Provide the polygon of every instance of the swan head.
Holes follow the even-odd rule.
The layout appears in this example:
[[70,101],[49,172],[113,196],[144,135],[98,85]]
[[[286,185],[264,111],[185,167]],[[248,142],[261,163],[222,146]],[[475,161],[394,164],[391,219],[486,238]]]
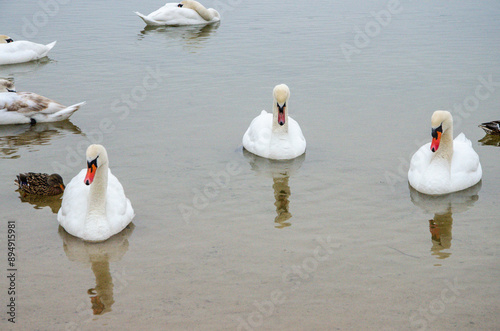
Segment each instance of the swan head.
[[0,44],[3,43],[9,43],[13,42],[13,39],[6,35],[0,35]]
[[432,152],[436,152],[438,150],[442,135],[448,130],[453,129],[453,119],[451,113],[447,111],[442,110],[438,110],[433,113],[431,120],[431,133],[432,137],[431,148],[430,146]]
[[290,91],[287,85],[282,84],[275,86],[273,91],[274,103],[275,103],[273,108],[278,112],[277,120],[279,125],[282,126],[286,123],[287,117],[287,102],[290,95]]
[[90,185],[93,181],[98,168],[108,163],[107,153],[105,149],[102,145],[94,144],[88,147],[86,152],[87,168],[87,173],[85,177],[84,182],[86,185]]
[[16,92],[14,85],[15,84],[11,81],[6,79],[0,79],[0,92]]

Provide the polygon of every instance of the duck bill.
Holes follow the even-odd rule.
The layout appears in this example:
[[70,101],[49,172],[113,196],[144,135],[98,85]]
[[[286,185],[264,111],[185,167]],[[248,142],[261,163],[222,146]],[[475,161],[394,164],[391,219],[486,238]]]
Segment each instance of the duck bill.
[[433,137],[430,148],[432,152],[436,152],[438,150],[441,138],[441,132],[437,131],[437,137]]
[[89,185],[93,182],[96,171],[96,166],[93,164],[91,164],[88,168],[84,181],[85,184],[88,185]]

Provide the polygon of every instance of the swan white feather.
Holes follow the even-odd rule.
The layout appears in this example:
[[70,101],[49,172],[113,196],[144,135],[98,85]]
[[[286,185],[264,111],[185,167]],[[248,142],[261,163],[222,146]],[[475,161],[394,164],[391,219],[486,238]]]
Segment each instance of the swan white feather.
[[28,41],[12,41],[12,39],[4,35],[0,35],[0,65],[12,64],[28,62],[40,59],[46,56],[51,49],[56,45],[56,41],[53,42],[46,45],[36,43]]
[[58,223],[69,233],[86,241],[103,241],[120,232],[130,223],[135,215],[129,199],[125,195],[123,187],[119,181],[111,172],[108,167],[108,160],[106,151],[102,145],[90,145],[87,150],[87,161],[88,165],[95,164],[93,181],[87,184],[90,169],[84,169],[68,183],[63,195],[62,206],[58,213]]
[[254,118],[243,137],[243,147],[248,151],[261,157],[279,160],[292,159],[304,154],[306,147],[306,141],[298,123],[288,115],[288,101],[290,94],[289,88],[284,84],[276,86],[273,91],[274,102],[273,103],[273,113],[267,113],[264,109],[260,115]]
[[5,124],[21,124],[30,123],[34,124],[38,122],[53,122],[67,119],[86,102],[83,102],[67,107],[46,97],[30,92],[15,92],[12,82],[4,79],[0,79],[0,125]]
[[167,3],[162,7],[147,15],[144,15],[138,12],[134,12],[148,25],[155,26],[176,26],[187,25],[208,24],[220,21],[220,15],[214,8],[205,8],[203,5],[196,1],[190,0],[184,0],[179,3]]
[[408,179],[411,186],[421,193],[432,195],[440,195],[463,190],[468,188],[478,183],[482,177],[482,170],[478,154],[473,150],[471,141],[461,132],[453,141],[453,122],[452,115],[446,111],[435,111],[432,117],[433,141],[422,146],[412,157],[408,174]]

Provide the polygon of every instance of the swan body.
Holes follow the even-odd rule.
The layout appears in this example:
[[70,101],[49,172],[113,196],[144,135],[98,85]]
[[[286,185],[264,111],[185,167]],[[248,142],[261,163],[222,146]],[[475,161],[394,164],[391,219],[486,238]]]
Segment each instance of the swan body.
[[273,113],[267,113],[264,109],[260,115],[254,118],[243,137],[243,147],[248,151],[261,157],[279,160],[292,159],[304,154],[306,147],[306,141],[303,135],[299,124],[288,115],[288,101],[290,94],[288,86],[284,84],[276,86],[273,91],[274,102],[273,103]]
[[189,0],[184,0],[179,3],[167,3],[162,7],[148,15],[144,15],[138,12],[134,12],[148,25],[155,26],[163,26],[167,25],[170,26],[193,25],[214,23],[220,21],[220,15],[214,8],[206,8],[197,1]]
[[46,56],[51,49],[56,45],[56,41],[46,45],[35,43],[28,41],[14,41],[9,37],[4,35],[0,35],[0,65],[20,63],[28,62],[40,59]]
[[408,175],[408,179],[411,186],[419,192],[430,195],[441,195],[463,190],[468,188],[478,183],[482,177],[482,170],[479,157],[472,147],[471,141],[467,139],[463,133],[459,134],[453,141],[453,120],[451,114],[447,111],[435,111],[431,120],[433,141],[424,145],[414,154],[411,160]]
[[61,208],[58,213],[58,221],[65,230],[72,235],[87,241],[103,241],[120,232],[130,223],[135,215],[129,199],[125,195],[124,190],[120,182],[111,172],[108,167],[107,153],[104,147],[100,145],[89,145],[86,155],[88,168],[83,170],[69,182],[65,189]]
[[43,96],[29,92],[16,92],[12,83],[8,80],[0,79],[0,124],[22,124],[29,123],[34,124],[38,122],[51,122],[66,120],[86,102],[83,102],[67,107]]
[[491,122],[482,123],[481,125],[478,126],[481,127],[487,134],[494,135],[500,135],[500,121],[493,121]]

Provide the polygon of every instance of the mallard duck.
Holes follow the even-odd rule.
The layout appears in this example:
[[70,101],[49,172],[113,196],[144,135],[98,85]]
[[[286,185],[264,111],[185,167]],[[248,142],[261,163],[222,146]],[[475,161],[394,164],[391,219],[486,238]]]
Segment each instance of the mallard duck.
[[83,102],[67,107],[46,97],[30,92],[16,92],[14,85],[11,81],[4,79],[0,79],[0,125],[5,124],[23,124],[28,123],[35,124],[38,122],[52,122],[61,121],[67,119],[86,102]]
[[58,174],[55,173],[50,175],[45,173],[37,173],[29,172],[27,173],[22,173],[18,175],[15,181],[19,187],[20,190],[27,194],[36,195],[45,195],[49,196],[58,195],[64,192],[65,186],[62,177]]
[[486,122],[479,125],[487,134],[496,135],[500,135],[500,121],[493,121],[491,122]]
[[482,170],[478,154],[474,150],[470,141],[461,133],[453,140],[453,119],[451,113],[447,111],[439,110],[434,112],[431,118],[431,128],[432,142],[422,146],[412,157],[408,174],[409,183],[413,188],[422,193],[430,195],[440,195],[463,190],[476,184],[482,179]]

